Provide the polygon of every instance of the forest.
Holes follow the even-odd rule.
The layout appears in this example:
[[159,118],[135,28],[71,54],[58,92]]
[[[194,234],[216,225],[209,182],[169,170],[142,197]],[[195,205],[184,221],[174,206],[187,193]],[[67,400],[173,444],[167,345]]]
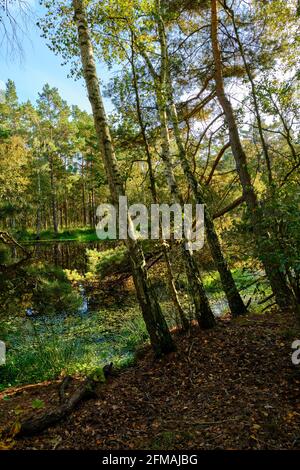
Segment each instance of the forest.
[[[300,0],[45,0],[28,2],[0,0],[0,55],[17,67],[16,55],[22,56],[22,37],[36,28],[40,40],[61,63],[39,89],[34,71],[31,77],[34,98],[25,96],[22,82],[0,74],[0,294],[0,450],[160,451],[219,450],[300,450],[300,90],[299,86]],[[89,107],[80,106],[74,93],[73,103],[53,82],[52,76],[63,72],[69,84],[79,83],[82,96],[88,98]],[[110,206],[117,213],[112,237],[108,233]],[[157,225],[152,212],[146,226],[140,215],[157,207]],[[203,244],[193,248],[202,229]],[[131,207],[127,212],[120,203],[125,199]],[[184,208],[183,213],[176,218],[175,209]]]

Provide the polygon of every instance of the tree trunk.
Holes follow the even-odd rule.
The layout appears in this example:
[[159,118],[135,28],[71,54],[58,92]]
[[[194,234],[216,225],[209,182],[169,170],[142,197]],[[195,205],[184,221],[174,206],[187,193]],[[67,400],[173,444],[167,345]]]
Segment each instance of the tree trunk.
[[95,203],[95,192],[94,188],[92,188],[91,193],[91,213],[90,222],[92,227],[95,227],[96,222],[95,219],[96,204]]
[[83,183],[82,181],[82,218],[83,226],[86,227],[87,223],[87,219],[86,202],[85,185],[84,181]]
[[169,248],[166,243],[163,242],[163,251],[166,264],[167,268],[167,277],[172,301],[178,315],[179,323],[184,331],[188,330],[190,326],[189,322],[186,316],[179,299],[179,295],[176,288],[172,267],[169,254]]
[[68,212],[69,208],[68,199],[66,196],[64,203],[64,213],[65,227],[68,228],[69,224],[69,219]]
[[[161,158],[164,164],[166,178],[169,186],[170,192],[175,202],[183,205],[183,199],[178,187],[173,171],[171,160],[169,128],[168,130],[166,91],[167,81],[166,71],[165,54],[161,50],[161,60],[160,75],[158,76],[145,50],[139,50],[144,59],[153,78],[156,97],[156,101],[158,110],[158,118],[160,122],[161,142]],[[201,328],[211,328],[215,326],[215,319],[208,300],[203,284],[198,266],[191,252],[185,248],[184,243],[181,243],[181,248],[183,259],[185,263],[187,277],[195,310],[195,316]],[[160,8],[160,4],[158,1],[158,11]]]
[[240,53],[246,72],[248,79],[250,83],[254,109],[260,138],[263,152],[267,166],[269,185],[272,193],[274,187],[273,180],[271,160],[269,153],[268,146],[264,136],[262,125],[262,121],[259,109],[259,106],[257,98],[255,82],[254,81],[251,70],[247,61],[243,45],[240,39],[239,31],[235,19],[234,10],[226,5],[226,9],[231,17],[233,26],[235,33],[236,39]]
[[39,170],[37,175],[38,197],[38,201],[37,214],[36,225],[37,239],[40,239],[41,225],[41,185],[40,178],[40,174]]
[[[181,135],[177,113],[173,95],[167,47],[164,24],[160,10],[158,10],[157,19],[159,37],[165,70],[165,74],[167,85],[167,90],[168,108],[173,126],[175,138],[178,149],[178,153],[182,168],[187,180],[188,184],[197,204],[204,204],[205,202],[202,189],[199,184],[192,170],[186,154],[185,147]],[[219,272],[223,288],[225,293],[233,316],[236,317],[246,312],[246,308],[236,286],[231,272],[223,255],[220,242],[215,229],[213,219],[207,207],[205,207],[205,223],[207,238],[216,267]],[[160,2],[157,0],[157,8],[160,8]]]
[[[146,133],[146,128],[143,119],[138,88],[138,81],[134,61],[133,43],[132,45],[132,51],[131,64],[133,76],[133,84],[135,93],[137,114],[138,120],[142,135],[147,159],[149,174],[150,186],[152,198],[154,203],[157,204],[158,200],[156,185],[153,169],[150,147]],[[162,244],[164,256],[167,268],[167,276],[171,298],[181,323],[183,330],[187,330],[189,327],[189,322],[180,303],[179,296],[176,287],[167,244],[163,239]]]
[[63,228],[63,206],[60,206],[59,208],[60,222],[60,226],[62,230]]
[[54,174],[53,161],[53,157],[51,154],[49,158],[50,162],[50,174],[51,194],[51,205],[52,211],[53,229],[55,234],[59,233],[58,232],[58,225],[57,210],[56,189],[55,178]]
[[272,259],[268,254],[267,246],[272,243],[268,231],[262,226],[261,213],[256,194],[253,186],[248,168],[246,155],[241,143],[240,137],[232,106],[225,92],[222,67],[221,53],[218,40],[218,25],[217,0],[211,0],[211,35],[215,72],[216,93],[220,104],[224,112],[229,131],[231,147],[240,181],[242,186],[244,198],[249,210],[257,243],[257,248],[258,254],[263,264],[278,305],[282,308],[293,305],[292,294],[288,286],[284,275],[281,271],[277,261]]
[[[92,108],[96,132],[101,153],[108,180],[113,203],[118,208],[119,196],[124,195],[124,189],[121,181],[109,128],[101,94],[99,84],[87,20],[82,0],[73,0],[74,17],[76,24],[84,78],[86,83],[89,98]],[[164,318],[155,294],[148,281],[146,267],[143,253],[138,241],[128,238],[125,242],[129,252],[132,268],[132,272],[138,300],[140,304],[143,316],[150,338],[152,346],[157,356],[174,350],[174,344],[166,322]],[[132,225],[131,217],[128,217],[128,227]]]
[[86,227],[87,223],[86,196],[85,180],[84,167],[84,160],[82,155],[81,166],[82,185],[82,206],[83,226]]
[[37,434],[65,419],[76,407],[81,401],[90,397],[96,397],[95,389],[99,383],[92,377],[87,377],[84,381],[73,393],[70,397],[63,402],[60,406],[50,411],[46,411],[39,415],[31,417],[21,422],[17,430],[9,428],[4,431],[8,435],[13,434],[14,437],[29,436]]
[[[215,325],[215,321],[203,284],[198,266],[192,253],[181,242],[181,249],[186,268],[186,272],[195,308],[195,316],[200,326],[204,328],[210,328]],[[166,176],[169,186],[171,194],[176,202],[183,206],[183,199],[178,187],[173,171],[171,161],[169,132],[168,127],[166,110],[164,104],[164,98],[156,87],[157,102],[159,113],[159,117],[161,125],[161,137],[162,141],[161,146],[162,148],[161,155],[165,168]]]

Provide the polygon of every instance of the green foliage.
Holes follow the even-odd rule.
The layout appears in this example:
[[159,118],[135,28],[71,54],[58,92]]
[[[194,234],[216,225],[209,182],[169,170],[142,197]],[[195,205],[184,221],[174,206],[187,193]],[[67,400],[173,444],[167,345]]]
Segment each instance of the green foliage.
[[64,314],[71,314],[77,312],[82,304],[82,300],[78,293],[74,290],[65,273],[62,269],[52,266],[41,265],[37,266],[32,266],[28,268],[27,272],[30,277],[34,278],[35,286],[32,292],[32,312],[35,313],[47,315],[52,315],[57,313]]
[[121,245],[115,248],[103,251],[91,250],[87,249],[88,263],[88,267],[89,271],[100,276],[102,278],[108,275],[115,274],[129,267],[129,259],[126,247]]
[[31,404],[32,408],[35,409],[40,409],[45,407],[45,404],[43,400],[38,399],[34,399]]
[[127,366],[133,362],[136,348],[148,339],[144,323],[138,311],[136,307],[117,312],[111,310],[96,312],[85,317],[69,317],[65,318],[61,316],[27,319],[15,318],[8,322],[0,321],[0,333],[5,330],[5,335],[1,336],[8,343],[7,364],[0,368],[0,390],[12,385],[38,382],[57,378],[61,374],[80,374],[84,375],[94,373],[100,381],[103,377],[102,367],[109,362],[113,362],[116,368]]
[[[260,274],[246,267],[242,268],[236,268],[231,270],[234,279],[238,289],[242,294],[252,295],[256,295],[259,297],[265,294],[265,290],[269,289],[266,281],[262,280]],[[219,274],[217,271],[213,271],[204,275],[203,280],[205,288],[210,295],[218,297],[223,296],[222,286]]]
[[24,315],[26,311],[31,315],[48,315],[63,314],[67,315],[76,313],[82,305],[82,299],[78,292],[74,290],[71,283],[63,269],[50,265],[45,265],[40,262],[27,267],[22,267],[7,274],[5,272],[0,271],[0,299],[2,306],[6,306],[2,313],[2,317],[12,315]]
[[0,144],[0,218],[17,213],[24,207],[24,198],[29,185],[28,172],[28,159],[29,155],[26,146],[25,142],[20,136],[13,136],[4,143]]
[[265,241],[265,250],[269,257],[279,263],[282,272],[288,276],[291,287],[294,291],[297,299],[300,300],[300,220],[299,216],[300,200],[298,187],[297,183],[292,182],[283,188],[277,198],[270,198],[266,200],[263,210],[264,216],[264,223],[277,228],[273,237]]
[[54,233],[53,230],[42,230],[39,234],[38,240],[37,238],[37,233],[29,230],[19,231],[15,232],[17,237],[20,242],[28,242],[32,241],[37,242],[60,241],[76,241],[81,242],[98,241],[98,238],[95,229],[86,227],[62,230],[61,229],[58,233]]
[[0,265],[9,263],[11,257],[11,253],[8,247],[5,245],[1,243],[0,244]]
[[[97,144],[92,116],[75,106],[70,107],[60,95],[57,89],[45,84],[34,107],[29,101],[23,104],[19,102],[14,82],[8,80],[4,97],[0,105],[0,218],[7,223],[6,229],[22,231],[27,239],[27,233],[37,232],[35,236],[39,239],[41,230],[52,225],[54,232],[56,224],[73,227],[86,226],[89,222],[91,228],[95,223],[89,220],[92,208],[88,206],[89,194],[93,191],[93,197],[102,192],[101,183],[105,181],[103,169],[97,154]],[[70,235],[61,233],[57,238],[66,239],[94,240],[96,235],[89,233],[72,233],[72,228]],[[64,217],[59,220],[58,207],[63,209]],[[84,196],[79,203],[78,194],[84,192]],[[49,229],[48,239],[54,236]]]

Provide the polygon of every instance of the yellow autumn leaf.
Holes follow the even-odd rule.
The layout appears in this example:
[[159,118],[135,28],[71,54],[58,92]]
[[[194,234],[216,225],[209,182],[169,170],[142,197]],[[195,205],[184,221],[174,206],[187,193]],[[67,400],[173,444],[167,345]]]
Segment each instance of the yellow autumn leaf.
[[14,436],[19,433],[20,429],[21,429],[21,425],[20,421],[16,421],[13,426],[12,429],[12,435]]

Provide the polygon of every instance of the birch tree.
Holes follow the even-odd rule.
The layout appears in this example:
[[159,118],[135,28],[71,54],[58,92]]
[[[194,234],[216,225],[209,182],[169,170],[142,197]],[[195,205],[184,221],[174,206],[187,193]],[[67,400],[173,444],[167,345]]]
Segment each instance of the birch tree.
[[[124,195],[124,190],[118,168],[111,136],[100,90],[98,77],[94,58],[93,49],[88,26],[84,5],[82,0],[73,0],[74,18],[77,27],[78,41],[82,66],[82,70],[93,112],[95,127],[102,156],[107,175],[108,182],[113,203],[118,208],[119,197]],[[174,350],[174,345],[169,330],[154,292],[149,283],[142,249],[137,241],[127,237],[125,242],[129,251],[133,277],[138,299],[146,326],[150,337],[151,343],[156,355],[160,355]],[[130,228],[132,221],[128,215],[128,227]]]
[[[205,204],[205,199],[203,191],[192,170],[185,148],[179,125],[176,107],[173,94],[173,86],[171,80],[167,41],[165,28],[160,0],[156,0],[156,7],[157,25],[162,58],[165,70],[164,75],[166,82],[166,87],[168,99],[167,105],[171,121],[173,128],[178,150],[178,154],[184,174],[185,174],[188,184],[197,204]],[[225,293],[232,313],[235,317],[241,315],[246,312],[246,308],[242,300],[235,283],[222,251],[221,245],[216,231],[212,217],[207,206],[205,208],[205,225],[207,237],[213,259],[216,267],[219,272],[223,288]]]

